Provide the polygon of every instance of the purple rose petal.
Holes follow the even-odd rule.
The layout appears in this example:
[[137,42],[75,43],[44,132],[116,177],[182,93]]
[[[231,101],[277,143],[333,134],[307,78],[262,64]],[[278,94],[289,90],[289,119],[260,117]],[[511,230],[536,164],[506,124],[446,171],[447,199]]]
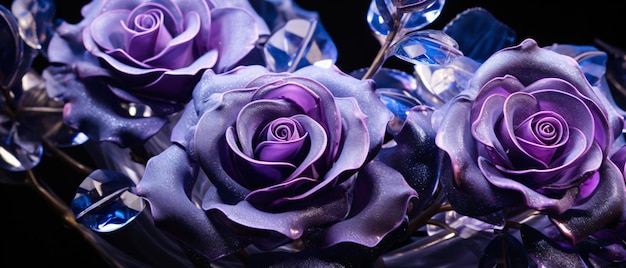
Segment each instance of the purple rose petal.
[[216,259],[234,252],[243,245],[234,235],[218,228],[206,217],[204,212],[196,207],[187,197],[185,190],[188,185],[192,185],[195,179],[196,168],[189,160],[187,153],[179,147],[172,146],[148,161],[145,174],[137,187],[138,194],[144,197],[149,201],[153,217],[157,223],[158,227],[177,238],[186,245],[190,246],[211,259]]
[[412,199],[417,198],[417,193],[407,185],[403,177],[400,173],[377,161],[373,160],[361,170],[356,181],[354,193],[353,208],[348,218],[329,227],[324,232],[323,246],[329,246],[344,242],[352,242],[371,247],[375,246],[389,233],[401,225],[402,221]]
[[618,168],[611,161],[605,161],[599,169],[600,180],[590,197],[584,202],[575,206],[561,214],[552,216],[551,219],[564,235],[570,239],[573,243],[576,243],[589,235],[615,223],[620,219],[625,208],[624,177]]

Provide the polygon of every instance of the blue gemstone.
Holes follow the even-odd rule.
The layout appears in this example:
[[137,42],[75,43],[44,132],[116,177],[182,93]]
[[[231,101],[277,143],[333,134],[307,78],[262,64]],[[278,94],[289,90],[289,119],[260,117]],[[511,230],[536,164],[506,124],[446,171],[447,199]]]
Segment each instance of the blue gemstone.
[[98,232],[111,232],[119,229],[135,219],[145,208],[145,204],[142,198],[134,194],[135,188],[134,182],[128,176],[112,170],[96,170],[87,177],[80,185],[72,202],[70,207],[78,222]]

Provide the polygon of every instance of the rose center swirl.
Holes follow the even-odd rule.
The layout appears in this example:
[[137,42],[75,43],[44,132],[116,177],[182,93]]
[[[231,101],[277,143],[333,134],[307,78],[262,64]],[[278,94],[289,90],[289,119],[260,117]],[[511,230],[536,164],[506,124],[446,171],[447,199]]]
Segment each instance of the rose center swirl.
[[264,161],[285,161],[291,163],[298,162],[300,159],[302,154],[300,152],[304,144],[303,138],[307,133],[299,122],[291,118],[282,117],[282,118],[275,119],[265,126],[259,133],[256,140],[254,148],[254,157],[259,160]]
[[556,113],[548,111],[542,111],[536,113],[529,117],[516,127],[515,131],[515,135],[519,138],[536,145],[551,146],[556,145],[562,141],[564,135],[566,135],[567,129],[568,126],[563,117]]

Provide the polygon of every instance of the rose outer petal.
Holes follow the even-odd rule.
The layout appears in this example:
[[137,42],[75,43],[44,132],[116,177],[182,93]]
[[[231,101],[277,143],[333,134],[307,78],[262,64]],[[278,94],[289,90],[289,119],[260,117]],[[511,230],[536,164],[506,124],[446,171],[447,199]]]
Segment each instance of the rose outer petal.
[[441,165],[439,148],[435,144],[435,139],[436,133],[430,123],[430,114],[426,114],[427,112],[416,109],[411,109],[401,129],[394,138],[397,145],[382,149],[375,159],[400,172],[409,185],[416,190],[419,198],[413,205],[415,211],[421,212],[423,208],[432,197],[438,183],[439,171]]
[[215,67],[216,71],[221,73],[232,67],[255,47],[259,36],[259,29],[250,25],[256,25],[256,20],[251,14],[245,10],[237,8],[216,8],[211,10],[211,16],[212,22],[210,31],[211,35],[208,47],[217,50],[219,57]]
[[214,226],[210,219],[206,217],[205,213],[189,200],[185,191],[188,185],[193,185],[196,173],[195,168],[191,163],[185,150],[176,145],[170,147],[158,155],[153,157],[148,161],[144,175],[137,187],[138,194],[146,199],[150,204],[152,214],[158,227],[177,238],[183,243],[211,259],[216,259],[233,253],[244,245],[233,234]]
[[625,208],[624,178],[618,168],[610,160],[605,160],[599,170],[600,181],[592,195],[583,203],[575,206],[561,214],[557,215],[552,215],[551,219],[563,234],[575,243],[611,224],[615,223],[620,219]]
[[61,95],[53,95],[57,97],[61,97],[65,103],[63,114],[64,122],[73,128],[82,130],[91,138],[98,141],[110,141],[124,147],[142,143],[157,132],[166,124],[167,119],[158,117],[136,118],[125,116],[127,112],[96,100],[105,99],[116,100],[102,80],[94,79],[87,85],[75,79],[71,69],[64,67],[57,67],[51,66],[42,73],[46,81],[46,87],[49,92],[60,92]]
[[389,233],[400,226],[405,218],[410,202],[417,197],[417,193],[406,182],[401,174],[395,170],[376,160],[373,160],[361,169],[355,182],[352,206],[349,217],[323,230],[323,238],[321,245],[325,247],[344,242],[352,242],[371,247],[375,246]]
[[349,208],[347,188],[338,185],[329,192],[325,192],[324,199],[328,201],[318,206],[309,206],[304,209],[274,213],[266,212],[259,210],[246,201],[242,201],[232,205],[226,204],[215,198],[215,195],[207,194],[202,203],[202,207],[211,219],[227,226],[236,233],[248,237],[256,237],[256,244],[266,249],[276,246],[273,238],[271,232],[276,232],[292,240],[300,238],[308,228],[324,225],[340,220],[347,215]]
[[436,142],[437,146],[446,152],[449,157],[451,170],[445,169],[441,177],[441,182],[449,201],[458,213],[469,216],[481,216],[493,213],[513,202],[510,192],[492,187],[480,170],[476,162],[478,158],[476,144],[470,133],[470,124],[467,119],[472,103],[468,100],[460,98],[452,101],[445,114],[437,131]]

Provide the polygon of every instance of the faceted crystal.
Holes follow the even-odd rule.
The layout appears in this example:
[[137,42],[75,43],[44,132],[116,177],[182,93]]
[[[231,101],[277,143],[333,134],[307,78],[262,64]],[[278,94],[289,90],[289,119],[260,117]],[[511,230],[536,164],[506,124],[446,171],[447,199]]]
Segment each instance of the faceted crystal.
[[445,65],[451,62],[457,57],[462,56],[462,52],[458,50],[458,46],[454,39],[451,38],[441,31],[433,30],[425,30],[423,31],[417,31],[403,37],[400,41],[395,44],[393,49],[394,55],[404,60],[414,64],[441,65]]
[[31,129],[26,125],[15,122],[5,115],[0,114],[0,167],[7,170],[17,172],[28,170],[34,167],[40,162],[43,151],[43,147],[39,138],[32,129]]
[[134,194],[135,189],[135,185],[130,178],[116,171],[99,169],[93,172],[81,183],[71,204],[71,208],[78,222],[98,232],[111,232],[119,229],[135,219],[145,208],[145,204],[142,198]]
[[264,52],[268,68],[272,71],[277,72],[292,72],[302,67],[310,65],[317,65],[325,67],[330,67],[336,62],[337,56],[337,50],[335,45],[330,37],[319,22],[315,20],[294,19],[289,21],[269,38],[264,48]]

